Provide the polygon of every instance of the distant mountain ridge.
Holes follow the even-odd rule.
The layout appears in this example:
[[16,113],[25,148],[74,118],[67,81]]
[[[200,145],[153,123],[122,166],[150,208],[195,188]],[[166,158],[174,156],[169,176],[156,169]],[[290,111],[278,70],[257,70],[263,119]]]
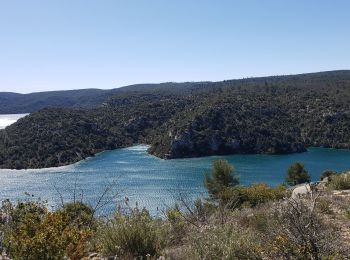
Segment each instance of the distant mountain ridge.
[[110,89],[86,89],[68,90],[56,91],[36,92],[25,94],[10,92],[0,92],[0,114],[10,114],[29,113],[37,111],[43,108],[53,107],[60,108],[94,108],[102,106],[113,96],[121,93],[130,92],[145,92],[164,91],[174,93],[178,92],[187,93],[193,91],[204,90],[210,88],[219,87],[228,83],[238,85],[257,83],[261,84],[267,81],[274,84],[283,83],[284,81],[299,80],[303,80],[303,78],[312,76],[314,78],[326,76],[333,77],[346,76],[350,74],[350,70],[339,70],[337,71],[331,71],[281,76],[256,77],[240,79],[228,80],[216,82],[185,82],[181,83],[169,82],[154,84],[136,84],[118,88]]
[[0,114],[5,114],[28,113],[34,112],[46,107],[64,107],[68,108],[81,107],[87,108],[96,106],[104,100],[109,95],[111,91],[107,91],[96,89],[84,89],[82,90],[54,91],[46,92],[42,92],[26,94],[11,93],[5,92],[0,92]]
[[157,91],[162,89],[166,91],[176,91],[181,89],[184,90],[188,87],[194,86],[199,83],[170,83],[148,84],[137,84],[108,90],[100,89],[87,89],[69,90],[55,91],[37,92],[24,94],[9,92],[0,92],[0,114],[8,114],[29,113],[37,111],[41,109],[50,107],[63,108],[93,108],[101,106],[111,97],[119,93],[123,93],[127,91]]

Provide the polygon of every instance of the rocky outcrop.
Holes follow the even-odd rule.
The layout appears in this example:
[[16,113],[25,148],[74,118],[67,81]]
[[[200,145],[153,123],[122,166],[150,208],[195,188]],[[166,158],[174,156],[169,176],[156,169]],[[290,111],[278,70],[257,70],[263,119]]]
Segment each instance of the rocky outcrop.
[[[238,154],[282,154],[306,152],[306,147],[297,138],[283,142],[275,140],[278,139],[282,139],[278,136],[259,136],[259,133],[252,133],[248,136],[243,134],[236,136],[232,136],[222,131],[213,130],[205,133],[203,133],[187,129],[182,132],[178,130],[176,134],[177,135],[169,134],[168,138],[165,138],[161,144],[158,143],[151,147],[149,151],[150,153],[162,158],[169,159],[197,157],[215,155]],[[175,131],[169,131],[170,134]]]

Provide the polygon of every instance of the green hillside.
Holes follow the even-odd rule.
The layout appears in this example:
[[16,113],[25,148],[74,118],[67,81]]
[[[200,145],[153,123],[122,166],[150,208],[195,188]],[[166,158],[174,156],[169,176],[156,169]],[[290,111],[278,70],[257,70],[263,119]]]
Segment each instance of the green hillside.
[[47,108],[31,114],[0,132],[0,168],[32,168],[49,167],[70,164],[104,150],[128,146],[134,143],[146,143],[151,145],[150,152],[159,157],[168,159],[222,154],[243,153],[258,153],[279,154],[304,151],[308,146],[319,146],[339,148],[350,148],[350,71],[335,71],[328,72],[287,76],[256,78],[216,82],[182,83],[168,83],[152,85],[131,86],[120,89],[118,93],[109,97],[103,102],[103,106],[93,106],[84,109],[62,108]]

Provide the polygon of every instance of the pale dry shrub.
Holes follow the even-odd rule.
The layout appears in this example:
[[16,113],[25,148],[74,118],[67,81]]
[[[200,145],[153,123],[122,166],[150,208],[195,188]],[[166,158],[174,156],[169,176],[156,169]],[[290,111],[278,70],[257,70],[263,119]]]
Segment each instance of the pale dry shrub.
[[346,190],[350,189],[350,174],[338,174],[329,177],[329,182],[327,186],[330,190]]
[[347,250],[344,245],[338,228],[330,222],[326,220],[317,208],[318,200],[318,195],[312,194],[310,196],[302,199],[290,199],[283,203],[277,205],[275,212],[276,217],[278,221],[275,226],[270,228],[270,237],[272,238],[269,242],[269,248],[266,252],[269,257],[273,259],[346,259]]
[[248,229],[243,229],[231,224],[225,224],[227,225],[209,226],[195,233],[189,238],[188,259],[228,259],[262,259],[261,252],[261,247],[254,234]]
[[105,256],[116,256],[123,259],[144,258],[148,255],[151,256],[157,256],[165,246],[165,236],[166,232],[162,230],[166,226],[159,220],[153,219],[145,209],[141,210],[137,208],[131,210],[131,212],[127,214],[119,212],[116,213],[113,218],[99,224],[96,237],[97,243],[96,241],[97,246]]

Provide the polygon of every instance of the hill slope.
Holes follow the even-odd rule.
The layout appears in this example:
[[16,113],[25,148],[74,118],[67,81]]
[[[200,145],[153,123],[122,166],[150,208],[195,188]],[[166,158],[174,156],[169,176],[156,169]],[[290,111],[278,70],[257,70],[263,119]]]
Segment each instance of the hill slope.
[[52,107],[59,108],[94,108],[103,106],[108,99],[114,95],[126,92],[143,91],[157,91],[178,92],[187,91],[191,89],[196,89],[199,85],[201,86],[207,83],[163,83],[159,84],[140,84],[127,86],[125,87],[108,90],[96,89],[87,89],[73,90],[59,91],[39,92],[26,94],[22,94],[9,92],[0,92],[0,114],[9,114],[32,113],[44,108]]
[[107,98],[103,107],[85,109],[57,108],[43,109],[24,118],[0,132],[0,168],[33,168],[57,166],[72,163],[103,150],[127,146],[137,142],[151,144],[150,152],[162,158],[178,158],[221,154],[244,153],[262,153],[277,154],[295,152],[303,152],[308,146],[321,146],[339,148],[350,148],[350,71],[336,71],[320,73],[247,79],[218,82],[184,83],[180,84],[172,83],[127,87],[119,90],[117,94]]

